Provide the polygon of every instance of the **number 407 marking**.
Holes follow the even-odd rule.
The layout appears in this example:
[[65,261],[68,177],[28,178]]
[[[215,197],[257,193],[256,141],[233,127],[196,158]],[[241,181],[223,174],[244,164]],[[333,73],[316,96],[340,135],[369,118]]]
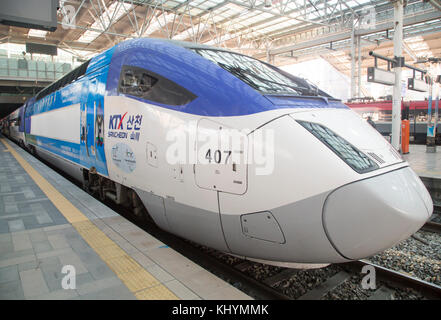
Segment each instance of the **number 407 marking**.
[[213,152],[213,156],[212,154],[212,150],[210,149],[208,149],[205,158],[208,159],[209,163],[213,163],[211,162],[213,161],[218,164],[220,164],[222,161],[222,155],[224,152],[225,161],[224,159],[226,165],[232,153],[232,151],[228,150],[222,151],[218,149]]

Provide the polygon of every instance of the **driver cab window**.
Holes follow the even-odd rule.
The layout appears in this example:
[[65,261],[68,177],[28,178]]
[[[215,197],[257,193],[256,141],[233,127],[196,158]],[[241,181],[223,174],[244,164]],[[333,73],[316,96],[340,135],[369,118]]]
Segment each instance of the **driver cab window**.
[[144,69],[132,66],[124,66],[121,74],[119,91],[122,93],[131,95],[136,96],[142,98],[147,98],[147,94],[153,87],[157,83],[157,79],[147,74]]
[[118,92],[123,94],[166,105],[178,106],[187,104],[194,100],[197,96],[188,90],[171,80],[151,71],[135,66],[123,65],[121,70],[119,83]]

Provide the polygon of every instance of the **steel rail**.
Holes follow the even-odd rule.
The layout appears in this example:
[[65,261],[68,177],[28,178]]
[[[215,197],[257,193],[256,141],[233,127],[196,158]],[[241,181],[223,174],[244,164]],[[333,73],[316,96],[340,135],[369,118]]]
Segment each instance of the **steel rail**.
[[430,221],[429,221],[425,223],[425,224],[422,228],[422,230],[427,231],[433,232],[436,233],[441,233],[441,223],[434,222]]

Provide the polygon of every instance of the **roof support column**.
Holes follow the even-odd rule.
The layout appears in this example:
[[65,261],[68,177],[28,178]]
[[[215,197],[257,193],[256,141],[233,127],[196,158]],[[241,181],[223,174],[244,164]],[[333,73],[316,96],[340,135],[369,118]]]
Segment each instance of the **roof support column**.
[[356,82],[355,75],[355,67],[356,69],[355,62],[355,32],[354,21],[352,21],[351,41],[351,90],[350,95],[351,99],[354,98],[355,98],[356,92],[356,85],[355,80]]
[[394,67],[395,75],[395,83],[393,89],[392,121],[392,135],[391,144],[396,150],[400,150],[401,124],[401,89],[402,67],[404,63],[402,56],[403,28],[403,0],[396,0],[394,3],[394,36],[393,40],[394,44],[394,55],[396,62],[395,69]]
[[361,50],[361,36],[357,36],[357,47],[358,51],[357,55],[358,63],[358,69],[357,74],[358,78],[357,83],[358,87],[357,88],[357,97],[361,98],[361,71],[362,73],[361,65],[362,61]]

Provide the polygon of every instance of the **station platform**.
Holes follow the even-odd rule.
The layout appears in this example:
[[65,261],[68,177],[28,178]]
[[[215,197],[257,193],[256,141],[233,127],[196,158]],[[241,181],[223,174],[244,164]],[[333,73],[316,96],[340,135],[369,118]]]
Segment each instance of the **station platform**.
[[[0,135],[0,300],[15,299],[137,299],[151,300],[182,299],[187,300],[212,299],[247,300],[252,298],[181,255],[124,218],[82,190],[13,143]],[[73,275],[71,268],[62,272],[64,266],[73,266],[75,271],[75,289],[66,289],[66,285],[73,284],[64,277]]]
[[437,146],[437,151],[434,153],[426,153],[426,145],[409,145],[409,154],[404,154],[403,157],[411,166],[414,171],[422,178],[428,178],[441,179],[441,146]]
[[411,167],[419,176],[431,195],[435,206],[441,206],[441,146],[437,146],[436,153],[426,153],[426,145],[409,145],[409,154],[404,154],[403,158],[409,163]]

